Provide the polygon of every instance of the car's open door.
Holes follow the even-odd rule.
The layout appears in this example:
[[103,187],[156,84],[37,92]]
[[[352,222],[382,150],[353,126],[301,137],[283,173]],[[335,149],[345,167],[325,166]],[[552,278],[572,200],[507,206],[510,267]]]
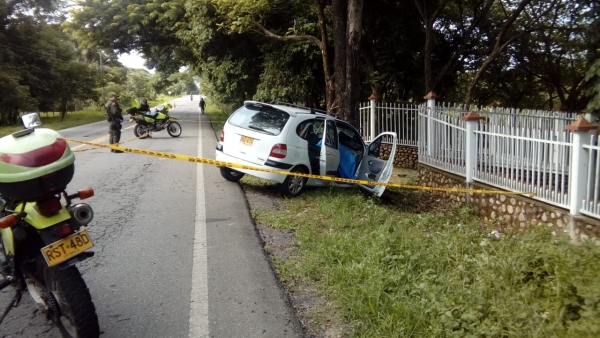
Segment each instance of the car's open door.
[[327,118],[324,122],[323,127],[323,136],[321,142],[321,150],[319,162],[320,162],[320,174],[324,176],[336,176],[340,160],[339,144],[335,119],[331,118]]
[[[366,180],[385,183],[389,182],[393,168],[393,164],[397,143],[397,134],[393,132],[384,132],[376,137],[372,142],[366,145],[365,154],[361,162],[357,180]],[[375,195],[380,196],[382,195],[386,187],[385,186],[369,185],[358,185],[363,189]],[[382,145],[387,144],[391,146],[389,158],[385,159]]]

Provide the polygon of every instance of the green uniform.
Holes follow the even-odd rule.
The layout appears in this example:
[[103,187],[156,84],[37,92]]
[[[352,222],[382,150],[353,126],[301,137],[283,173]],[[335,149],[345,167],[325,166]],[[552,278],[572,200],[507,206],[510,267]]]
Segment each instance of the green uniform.
[[[114,144],[119,143],[121,134],[121,124],[123,120],[122,114],[122,110],[119,105],[116,101],[109,100],[109,101],[105,106],[107,114],[107,119],[109,123],[109,143]],[[117,152],[118,151],[110,150],[113,152]]]

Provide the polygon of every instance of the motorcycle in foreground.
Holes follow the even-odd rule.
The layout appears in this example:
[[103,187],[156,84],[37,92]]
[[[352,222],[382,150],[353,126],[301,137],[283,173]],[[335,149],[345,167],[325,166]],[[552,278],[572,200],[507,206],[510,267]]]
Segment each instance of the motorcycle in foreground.
[[171,137],[178,137],[181,135],[182,131],[181,125],[177,122],[175,117],[169,115],[170,104],[166,104],[157,106],[149,112],[140,113],[135,107],[127,110],[127,112],[133,117],[136,124],[134,131],[135,137],[146,138],[142,135],[148,134],[151,132],[157,132],[166,129],[168,133]]
[[72,194],[66,193],[66,187],[73,177],[75,158],[66,141],[55,131],[43,128],[33,128],[42,124],[36,112],[22,116],[25,129],[0,139],[0,273],[3,278],[0,282],[0,290],[12,285],[16,291],[15,296],[1,314],[0,324],[12,308],[17,306],[25,289],[41,308],[43,314],[57,326],[63,336],[71,338],[99,337],[99,324],[94,304],[87,286],[75,264],[93,256],[94,252],[86,251],[94,245],[85,227],[93,220],[93,209],[86,203],[73,203],[77,199],[81,200],[94,196],[93,188],[84,189]]

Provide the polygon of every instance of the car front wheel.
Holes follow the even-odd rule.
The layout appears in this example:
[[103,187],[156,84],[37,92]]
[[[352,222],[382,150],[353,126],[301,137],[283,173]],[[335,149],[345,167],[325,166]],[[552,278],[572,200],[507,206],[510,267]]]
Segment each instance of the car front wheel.
[[235,170],[228,168],[221,167],[220,170],[222,177],[229,181],[234,182],[238,182],[245,174]]
[[[308,179],[306,177],[302,177],[298,176],[289,175],[285,178],[284,182],[279,185],[279,190],[281,194],[287,197],[296,197],[300,195],[304,190],[306,183]],[[306,169],[301,167],[299,168],[295,168],[290,172],[307,173]]]

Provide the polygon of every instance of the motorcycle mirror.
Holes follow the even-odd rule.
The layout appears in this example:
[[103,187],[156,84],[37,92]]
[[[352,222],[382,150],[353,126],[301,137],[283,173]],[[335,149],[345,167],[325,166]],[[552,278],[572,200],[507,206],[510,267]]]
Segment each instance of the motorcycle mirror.
[[40,118],[38,114],[36,113],[27,113],[29,114],[24,114],[21,118],[25,129],[31,129],[35,127],[40,126],[42,123]]

